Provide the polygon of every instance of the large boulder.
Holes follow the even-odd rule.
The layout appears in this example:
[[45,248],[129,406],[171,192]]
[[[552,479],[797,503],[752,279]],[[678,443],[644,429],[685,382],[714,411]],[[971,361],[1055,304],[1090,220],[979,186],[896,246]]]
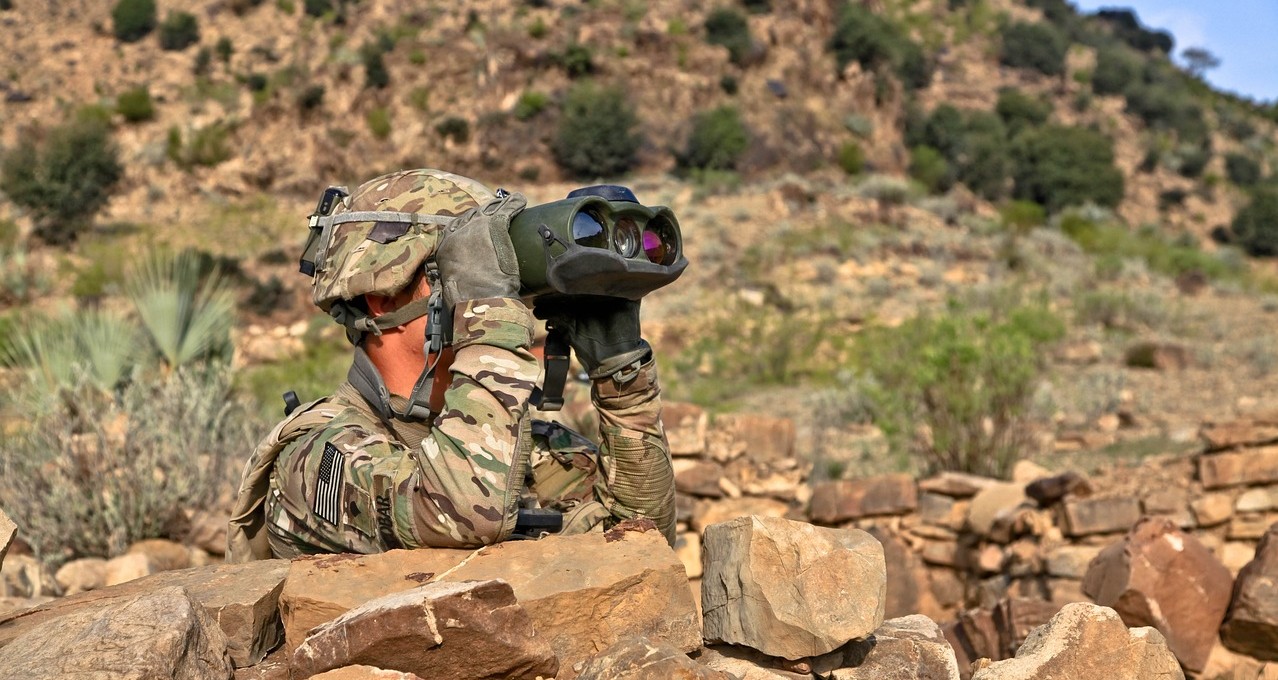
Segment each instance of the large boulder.
[[479,680],[485,678],[522,678],[533,680],[540,676],[554,676],[559,665],[544,636],[538,636],[525,610],[519,605],[509,584],[499,580],[452,583],[434,583],[372,600],[313,630],[293,654],[293,675],[303,677],[352,665],[365,665],[411,673],[440,680]]
[[971,680],[1073,680],[1109,678],[1156,678],[1170,680],[1184,680],[1185,676],[1163,637],[1157,630],[1147,627],[1128,629],[1115,611],[1106,607],[1085,603],[1073,603],[1067,605],[1044,626],[1034,630],[1018,651],[1015,658],[996,662],[976,671]]
[[415,588],[428,582],[502,579],[510,584],[517,599],[560,659],[559,679],[576,677],[572,666],[625,637],[638,635],[669,643],[686,653],[699,648],[701,641],[699,621],[682,563],[650,520],[623,523],[610,531],[529,541],[511,541],[475,550],[400,550],[372,555],[335,555],[294,560],[279,601],[288,650],[301,645],[309,630],[377,597]]
[[229,680],[235,669],[227,649],[227,641],[217,623],[182,587],[168,587],[104,607],[82,610],[32,628],[0,650],[0,680],[60,680],[66,678],[93,678],[97,680],[168,680],[176,677],[191,680]]
[[1229,603],[1232,577],[1227,568],[1193,536],[1182,531],[1166,518],[1146,518],[1133,527],[1124,539],[1104,549],[1090,565],[1083,582],[1083,591],[1098,604],[1114,608],[1129,626],[1152,626],[1162,633],[1168,645],[1187,670],[1200,671],[1204,668]]
[[258,662],[281,641],[283,633],[278,610],[278,600],[289,565],[288,560],[266,560],[241,564],[212,566],[160,573],[149,577],[52,601],[31,609],[0,616],[0,648],[36,627],[87,611],[93,611],[165,588],[181,587],[214,618],[227,640],[232,658],[237,666],[247,666]]
[[785,519],[751,516],[707,527],[703,537],[702,603],[705,640],[747,646],[772,656],[794,659],[825,654],[874,631],[883,622],[886,591],[886,568],[882,545],[866,532],[854,529],[831,529]]
[[818,482],[814,485],[810,508],[810,515],[813,521],[824,524],[834,524],[862,517],[905,514],[916,509],[918,505],[917,487],[912,476],[905,474],[890,474],[861,479]]
[[1278,661],[1278,524],[1273,524],[1257,546],[1254,559],[1239,571],[1230,606],[1221,630],[1222,642],[1232,650],[1263,660]]
[[734,680],[735,676],[699,663],[689,658],[687,654],[665,642],[655,642],[639,636],[633,636],[619,641],[584,662],[578,676],[579,680]]
[[936,623],[921,614],[887,620],[868,638],[850,643],[842,650],[843,658],[839,668],[833,670],[829,676],[830,680],[959,680],[960,675],[955,653]]

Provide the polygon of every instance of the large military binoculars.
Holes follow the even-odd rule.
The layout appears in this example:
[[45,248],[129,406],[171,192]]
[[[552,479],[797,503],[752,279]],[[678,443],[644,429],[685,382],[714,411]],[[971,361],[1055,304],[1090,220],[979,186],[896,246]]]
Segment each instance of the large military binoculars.
[[683,253],[681,231],[673,213],[667,206],[651,207],[640,205],[630,188],[613,185],[598,185],[575,190],[565,199],[526,208],[512,219],[510,233],[519,264],[523,296],[534,299],[549,295],[594,295],[638,299],[678,278],[689,263]]

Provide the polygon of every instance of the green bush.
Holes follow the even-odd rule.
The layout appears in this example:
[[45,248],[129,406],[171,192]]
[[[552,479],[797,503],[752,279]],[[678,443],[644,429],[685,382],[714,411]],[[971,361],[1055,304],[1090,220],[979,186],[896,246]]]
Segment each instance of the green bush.
[[199,24],[196,16],[187,12],[175,11],[170,11],[163,22],[159,27],[159,42],[162,49],[170,51],[180,51],[199,42],[200,36]]
[[1262,170],[1260,164],[1250,156],[1240,153],[1232,152],[1225,155],[1225,163],[1226,173],[1229,181],[1241,187],[1249,188],[1257,184],[1262,178]]
[[912,40],[900,27],[858,3],[848,2],[840,8],[833,35],[826,46],[834,53],[840,74],[850,62],[857,62],[867,71],[890,69],[898,75],[906,89],[924,88],[930,83],[933,69],[932,64],[920,46]]
[[366,119],[367,124],[371,133],[376,139],[383,140],[388,138],[392,130],[391,117],[388,109],[384,107],[376,107],[369,110]]
[[48,243],[66,243],[74,240],[78,234],[90,225],[92,216],[106,204],[112,191],[123,175],[117,149],[111,139],[109,127],[100,115],[82,113],[69,122],[49,131],[42,140],[34,136],[26,136],[0,160],[0,188],[13,203],[29,210],[36,224],[35,234]]
[[148,87],[145,84],[121,93],[117,97],[117,111],[129,122],[140,122],[150,120],[154,117],[154,109]]
[[1006,126],[1009,134],[1013,136],[1024,129],[1041,126],[1047,122],[1051,115],[1053,108],[1051,103],[1042,99],[1030,96],[1015,88],[1003,88],[999,92],[995,110]]
[[1185,89],[1161,84],[1138,84],[1126,89],[1126,111],[1140,118],[1151,128],[1168,130],[1176,132],[1180,141],[1186,143],[1203,143],[1210,133],[1202,110]]
[[1013,161],[1014,195],[1020,199],[1033,201],[1043,205],[1052,213],[1069,206],[1090,203],[1110,207],[1117,206],[1124,194],[1124,177],[1114,164],[1112,140],[1098,132],[1080,127],[1046,126],[1023,133],[1013,146]]
[[754,46],[746,16],[734,8],[728,7],[719,7],[709,13],[705,21],[706,40],[709,44],[727,47],[731,61],[740,66],[747,60]]
[[[956,181],[961,181],[975,192],[991,200],[998,200],[1005,194],[1011,167],[1006,128],[998,117],[988,112],[976,111],[963,112],[948,104],[941,104],[929,115],[924,117],[916,112],[907,117],[906,142],[913,148],[926,147],[940,153],[945,162],[946,176],[940,179],[933,177],[922,181],[933,190],[946,190]],[[930,170],[938,168],[929,158],[923,158]]]
[[538,91],[528,90],[523,93],[516,104],[513,113],[518,120],[524,121],[529,120],[537,115],[547,108],[550,102],[550,97],[546,94]]
[[126,291],[133,304],[142,327],[146,332],[155,355],[170,370],[210,360],[230,360],[233,349],[230,338],[235,301],[222,269],[195,251],[185,251],[175,256],[155,252],[143,259],[125,282]]
[[1272,257],[1278,255],[1278,188],[1268,186],[1257,189],[1253,194],[1251,202],[1237,213],[1232,223],[1232,230],[1237,241],[1248,254],[1260,257]]
[[955,470],[1004,477],[1032,440],[1030,410],[1033,394],[1048,365],[1046,345],[1064,336],[1064,325],[1046,306],[1034,304],[1009,305],[1004,309],[975,309],[953,302],[944,313],[916,317],[895,328],[877,328],[866,331],[857,339],[864,367],[876,384],[871,394],[875,419],[898,449],[908,449],[921,458],[919,467],[928,471]]
[[115,36],[123,42],[136,42],[150,33],[156,26],[157,22],[156,5],[155,0],[119,0],[112,11],[113,28]]
[[297,104],[299,109],[304,112],[308,112],[316,110],[322,105],[326,90],[325,86],[321,84],[313,84],[306,87],[297,94]]
[[700,113],[694,117],[693,126],[683,150],[676,155],[679,168],[686,170],[734,170],[740,158],[749,146],[749,134],[736,107],[725,105],[712,110]]
[[911,160],[909,168],[910,175],[927,189],[931,193],[941,193],[947,191],[953,186],[954,177],[950,167],[944,156],[933,147],[921,145],[914,147],[911,151]]
[[468,142],[470,138],[470,126],[467,120],[459,117],[451,116],[440,121],[435,127],[436,132],[442,137],[453,140],[455,143],[462,144]]
[[215,44],[214,49],[219,59],[225,64],[229,64],[230,60],[234,53],[234,46],[232,40],[225,36],[218,39]]
[[215,166],[230,158],[231,152],[228,141],[231,130],[230,125],[222,122],[216,122],[205,127],[193,130],[188,141],[184,145],[181,130],[175,126],[169,129],[167,145],[167,156],[180,167],[188,169],[198,166],[209,167]]
[[1205,168],[1210,161],[1212,155],[1210,149],[1191,145],[1181,149],[1177,154],[1178,158],[1177,172],[1181,175],[1188,178],[1197,178],[1201,176]]
[[1000,210],[1000,216],[1004,225],[1015,232],[1023,233],[1042,225],[1046,222],[1046,213],[1042,206],[1036,203],[1024,201],[1011,201],[1003,206]]
[[1068,44],[1064,36],[1050,25],[1039,23],[1013,23],[1005,28],[1002,35],[1003,41],[999,62],[1009,67],[1031,69],[1050,76],[1062,75],[1065,71],[1065,60]]
[[1123,48],[1102,48],[1097,51],[1097,64],[1092,76],[1093,91],[1099,95],[1107,95],[1120,94],[1126,91],[1130,85],[1140,77],[1142,66],[1138,56]]
[[586,76],[595,72],[595,66],[590,48],[584,45],[573,43],[566,46],[562,52],[552,55],[555,62],[562,69],[569,78],[577,78]]
[[861,173],[864,168],[864,152],[861,147],[857,142],[849,140],[843,144],[840,150],[838,160],[839,165],[848,175],[856,175]]
[[367,44],[360,51],[362,64],[365,70],[365,77],[366,87],[378,89],[383,89],[390,85],[390,76],[385,64],[382,48],[374,44]]
[[582,178],[610,177],[622,174],[634,166],[642,139],[637,130],[638,118],[623,90],[616,88],[601,88],[589,83],[574,86],[566,96],[557,132],[551,146],[556,162],[572,175]]

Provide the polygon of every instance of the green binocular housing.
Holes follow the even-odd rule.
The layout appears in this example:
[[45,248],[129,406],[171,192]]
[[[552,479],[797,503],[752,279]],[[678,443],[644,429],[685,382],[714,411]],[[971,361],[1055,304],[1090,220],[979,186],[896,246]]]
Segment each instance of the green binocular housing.
[[687,266],[679,225],[672,211],[664,206],[650,207],[639,204],[630,188],[613,185],[598,185],[575,190],[562,200],[525,208],[512,219],[509,231],[519,264],[523,297],[535,299],[549,295],[594,295],[638,299],[678,278]]

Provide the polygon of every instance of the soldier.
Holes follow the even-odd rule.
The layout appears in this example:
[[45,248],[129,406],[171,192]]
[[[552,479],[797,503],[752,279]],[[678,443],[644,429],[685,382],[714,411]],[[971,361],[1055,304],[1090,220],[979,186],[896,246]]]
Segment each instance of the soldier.
[[[313,301],[344,325],[356,349],[347,381],[332,395],[297,408],[262,441],[247,462],[229,529],[229,561],[339,552],[370,553],[398,548],[483,546],[511,538],[522,508],[549,508],[563,513],[563,534],[606,528],[624,519],[650,517],[672,543],[675,522],[673,472],[660,418],[659,388],[651,349],[640,337],[639,302],[616,298],[581,298],[570,307],[539,305],[536,314],[562,329],[591,381],[591,399],[598,413],[600,446],[558,424],[531,419],[530,404],[540,369],[530,349],[535,321],[519,295],[521,278],[508,232],[511,218],[526,206],[522,194],[496,194],[474,180],[434,170],[411,170],[385,175],[363,184],[340,206],[315,260]],[[452,348],[430,352],[427,311],[438,298],[452,315]]]

